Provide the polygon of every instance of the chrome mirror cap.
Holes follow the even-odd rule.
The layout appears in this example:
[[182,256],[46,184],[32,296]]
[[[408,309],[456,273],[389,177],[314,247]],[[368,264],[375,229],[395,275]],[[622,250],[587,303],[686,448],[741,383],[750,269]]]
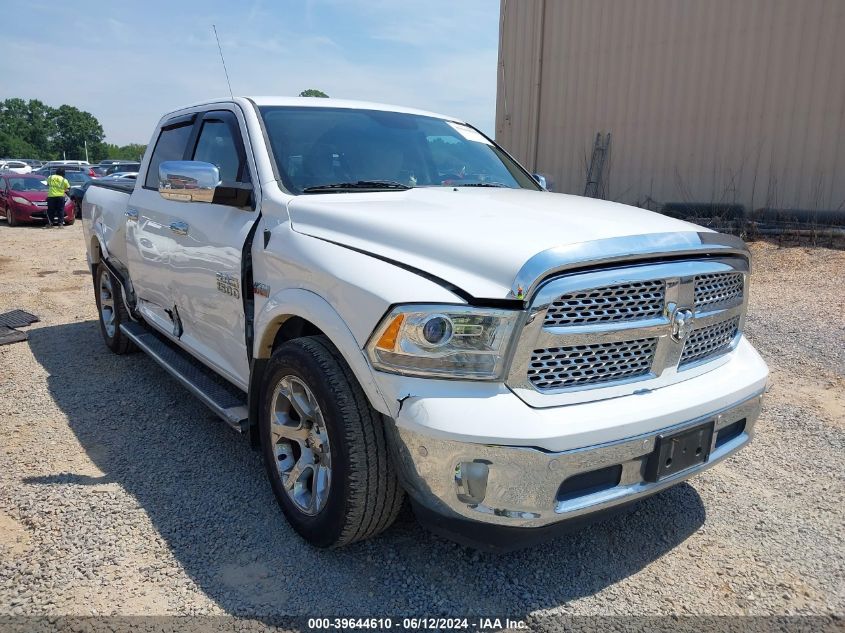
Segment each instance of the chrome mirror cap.
[[220,179],[219,170],[215,165],[200,161],[164,161],[159,166],[159,192],[162,197],[169,200],[187,202],[204,202],[209,203],[213,201],[216,188],[220,185]]

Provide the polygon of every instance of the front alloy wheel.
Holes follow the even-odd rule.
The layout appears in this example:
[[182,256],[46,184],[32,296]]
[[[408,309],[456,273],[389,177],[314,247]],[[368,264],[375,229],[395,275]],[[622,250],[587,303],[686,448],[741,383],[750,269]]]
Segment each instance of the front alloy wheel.
[[274,351],[264,372],[260,401],[259,431],[266,470],[275,496],[290,525],[311,544],[320,547],[338,547],[371,537],[390,526],[401,507],[403,494],[389,451],[384,419],[370,405],[360,385],[337,348],[323,336],[297,338],[279,345]]
[[304,514],[312,516],[320,512],[326,504],[331,484],[331,447],[322,412],[312,391],[304,382],[295,376],[287,375],[280,380],[273,397],[270,430],[276,466],[285,492],[294,505]]

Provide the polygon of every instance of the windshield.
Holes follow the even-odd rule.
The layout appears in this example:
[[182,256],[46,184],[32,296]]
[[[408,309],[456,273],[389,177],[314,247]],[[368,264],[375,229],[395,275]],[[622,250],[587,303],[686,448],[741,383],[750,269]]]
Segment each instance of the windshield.
[[8,181],[10,190],[21,192],[41,192],[47,190],[46,182],[37,178],[9,178]]
[[261,113],[280,176],[286,188],[293,193],[313,193],[329,191],[356,191],[377,188],[402,190],[407,187],[440,186],[494,186],[514,188],[540,189],[531,177],[499,148],[472,127],[431,117],[393,112],[337,108],[261,107]]

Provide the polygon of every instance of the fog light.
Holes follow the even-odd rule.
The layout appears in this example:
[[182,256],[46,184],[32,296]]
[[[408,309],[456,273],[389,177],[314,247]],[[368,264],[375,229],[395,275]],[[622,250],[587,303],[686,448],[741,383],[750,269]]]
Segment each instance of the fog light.
[[457,496],[460,501],[468,504],[475,505],[481,504],[485,499],[489,471],[489,467],[487,463],[481,462],[461,462],[455,466],[455,480]]

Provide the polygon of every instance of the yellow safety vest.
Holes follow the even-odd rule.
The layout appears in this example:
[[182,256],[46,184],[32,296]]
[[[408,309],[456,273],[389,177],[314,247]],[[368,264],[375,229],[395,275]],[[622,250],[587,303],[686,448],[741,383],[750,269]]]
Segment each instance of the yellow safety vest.
[[47,197],[57,197],[64,196],[66,190],[70,188],[70,184],[66,178],[57,174],[53,174],[47,178],[48,192]]

